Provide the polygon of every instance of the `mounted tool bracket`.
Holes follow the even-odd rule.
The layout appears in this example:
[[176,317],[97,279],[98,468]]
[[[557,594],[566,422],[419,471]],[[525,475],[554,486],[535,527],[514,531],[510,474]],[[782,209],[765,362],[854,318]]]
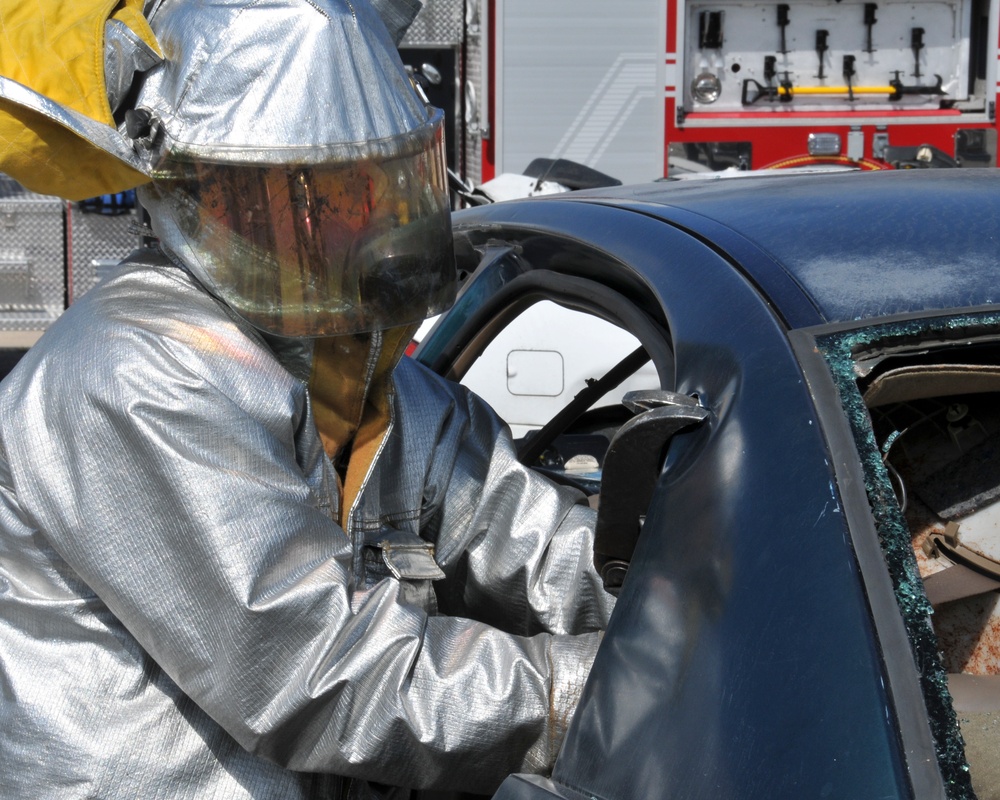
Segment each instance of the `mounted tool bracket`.
[[873,42],[873,27],[877,22],[876,15],[877,3],[865,3],[864,10],[864,24],[866,27],[866,47],[864,52],[869,53],[874,53]]
[[787,54],[786,30],[789,23],[789,4],[779,4],[777,7],[777,24],[780,29],[780,45],[779,52],[783,54]]
[[915,66],[913,76],[917,78],[922,77],[920,69],[920,54],[924,47],[924,28],[918,27],[911,28],[911,47],[914,57]]
[[699,15],[699,45],[701,50],[721,49],[723,45],[723,11],[705,11]]
[[829,48],[828,41],[829,35],[829,31],[824,29],[820,29],[816,31],[815,40],[815,47],[819,62],[819,70],[817,76],[818,79],[822,80],[825,78],[824,69],[825,55]]

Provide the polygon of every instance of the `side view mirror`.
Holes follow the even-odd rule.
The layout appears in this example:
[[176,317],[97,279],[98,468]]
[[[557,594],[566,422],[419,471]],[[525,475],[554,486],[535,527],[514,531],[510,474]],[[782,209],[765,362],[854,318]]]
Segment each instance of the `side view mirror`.
[[619,429],[610,444],[604,460],[600,500],[594,542],[594,564],[602,578],[606,591],[617,596],[623,582],[649,506],[668,445],[675,435],[705,421],[711,413],[691,397],[660,390],[627,393],[622,402],[637,414]]

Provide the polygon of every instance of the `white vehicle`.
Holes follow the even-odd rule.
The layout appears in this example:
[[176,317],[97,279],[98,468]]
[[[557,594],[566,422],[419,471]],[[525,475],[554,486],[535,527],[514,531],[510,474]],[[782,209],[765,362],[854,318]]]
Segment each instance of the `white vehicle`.
[[[460,381],[489,402],[501,418],[508,422],[516,439],[542,426],[599,376],[639,347],[638,340],[619,326],[545,300],[530,306],[496,336]],[[659,381],[654,365],[648,363],[625,382],[593,403],[594,407],[618,407],[625,391],[659,388]],[[434,318],[423,325],[416,338],[419,342],[438,321]]]

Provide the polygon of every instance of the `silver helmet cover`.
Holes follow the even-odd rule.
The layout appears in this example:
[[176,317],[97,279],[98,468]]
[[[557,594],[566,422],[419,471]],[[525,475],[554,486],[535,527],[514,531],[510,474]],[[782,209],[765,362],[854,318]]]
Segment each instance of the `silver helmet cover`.
[[431,114],[415,93],[390,36],[375,9],[364,0],[205,0],[196,4],[165,0],[153,9],[149,22],[165,54],[165,61],[145,74],[135,104],[152,115],[149,134],[139,142],[154,180],[139,194],[164,249],[182,261],[207,288],[261,329],[292,337],[337,335],[411,323],[445,309],[454,299],[455,277],[440,114]]
[[161,61],[160,56],[121,20],[109,19],[105,26],[104,55],[104,72],[106,93],[112,113],[117,112],[129,94],[135,75],[149,70]]

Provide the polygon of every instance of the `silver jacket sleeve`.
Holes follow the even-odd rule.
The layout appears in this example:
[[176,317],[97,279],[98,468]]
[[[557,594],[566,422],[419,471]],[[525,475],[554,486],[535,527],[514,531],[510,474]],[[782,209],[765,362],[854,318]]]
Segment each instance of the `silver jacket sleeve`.
[[407,361],[397,373],[391,429],[344,530],[334,522],[340,510],[337,480],[315,431],[306,388],[249,327],[229,314],[176,267],[135,263],[91,292],[61,317],[0,388],[0,714],[0,769],[7,797],[34,797],[43,785],[59,796],[226,797],[341,796],[344,776],[386,785],[490,791],[509,773],[549,770],[611,609],[590,566],[592,515],[573,493],[553,486],[516,464],[506,431],[481,402]]

